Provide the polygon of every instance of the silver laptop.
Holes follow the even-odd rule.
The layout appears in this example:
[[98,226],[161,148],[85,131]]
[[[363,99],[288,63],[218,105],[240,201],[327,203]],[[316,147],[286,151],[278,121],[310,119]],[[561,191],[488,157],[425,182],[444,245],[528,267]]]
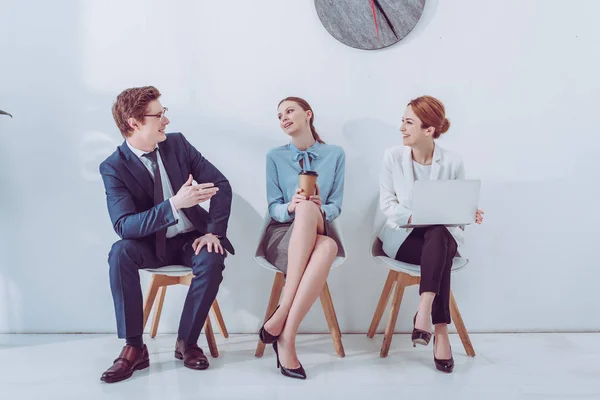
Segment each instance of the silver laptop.
[[416,180],[413,190],[412,205],[413,216],[410,226],[422,226],[435,225],[458,226],[471,224],[475,222],[476,214],[479,199],[481,180]]

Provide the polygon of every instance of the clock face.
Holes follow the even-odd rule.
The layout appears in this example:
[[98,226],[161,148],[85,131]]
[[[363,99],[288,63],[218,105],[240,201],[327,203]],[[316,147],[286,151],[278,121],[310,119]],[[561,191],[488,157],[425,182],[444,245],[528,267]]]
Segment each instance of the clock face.
[[315,0],[316,11],[323,25],[331,35],[341,42],[354,48],[369,50],[381,49],[396,43],[401,40],[415,27],[421,16],[426,0]]

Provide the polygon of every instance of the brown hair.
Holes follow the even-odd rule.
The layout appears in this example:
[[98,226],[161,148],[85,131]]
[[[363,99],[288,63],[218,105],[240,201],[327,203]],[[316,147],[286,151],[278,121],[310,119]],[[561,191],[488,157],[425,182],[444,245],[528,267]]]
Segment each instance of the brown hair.
[[318,142],[323,144],[325,143],[320,137],[315,128],[313,123],[314,121],[314,113],[307,101],[301,98],[291,96],[284,99],[279,102],[278,107],[285,101],[292,101],[298,104],[305,112],[310,110],[312,115],[309,122],[313,138]]
[[421,128],[426,129],[432,126],[435,130],[433,136],[434,140],[438,138],[448,130],[450,126],[450,121],[445,116],[445,107],[441,101],[431,96],[422,96],[411,100],[407,106],[411,106],[412,110],[415,114],[422,122]]
[[121,132],[122,135],[125,139],[131,135],[132,129],[128,122],[128,118],[134,118],[139,121],[142,122],[148,105],[152,101],[158,99],[161,95],[158,89],[152,86],[146,86],[144,87],[130,88],[121,92],[118,96],[112,107],[112,113],[116,124]]

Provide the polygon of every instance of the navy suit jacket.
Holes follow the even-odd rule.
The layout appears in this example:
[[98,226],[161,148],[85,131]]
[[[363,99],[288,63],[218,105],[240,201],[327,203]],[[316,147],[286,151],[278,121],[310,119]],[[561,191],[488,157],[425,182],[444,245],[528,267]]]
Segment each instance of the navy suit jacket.
[[[177,223],[168,199],[155,206],[153,198],[154,183],[149,172],[141,161],[124,143],[100,165],[100,171],[105,187],[108,211],[115,231],[122,239],[138,239],[145,240],[154,246],[156,233]],[[191,174],[196,182],[201,183],[213,182],[219,190],[211,199],[209,212],[198,206],[178,210],[185,214],[200,234],[211,233],[220,236],[223,247],[233,255],[235,250],[226,235],[232,200],[232,191],[229,182],[221,172],[201,155],[185,138],[181,133],[169,133],[166,140],[159,144],[160,154],[174,192],[178,191]]]

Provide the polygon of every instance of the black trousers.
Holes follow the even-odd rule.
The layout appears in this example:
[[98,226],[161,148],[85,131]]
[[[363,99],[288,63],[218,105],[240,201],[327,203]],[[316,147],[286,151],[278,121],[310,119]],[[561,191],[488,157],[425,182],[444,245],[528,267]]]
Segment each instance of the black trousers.
[[396,254],[396,260],[421,266],[421,279],[419,293],[430,292],[436,293],[432,308],[432,324],[444,323],[449,324],[451,320],[450,311],[450,282],[452,262],[457,252],[457,243],[445,226],[438,225],[422,228],[415,228],[403,243]]
[[187,345],[196,344],[200,333],[223,278],[224,260],[225,256],[214,252],[209,253],[205,245],[197,256],[193,253],[192,242],[202,235],[198,232],[190,232],[167,239],[166,250],[166,255],[162,260],[157,258],[154,245],[142,240],[120,240],[113,245],[108,258],[110,270],[110,281],[115,309],[117,323],[118,337],[122,338],[140,336],[143,332],[143,299],[140,282],[139,269],[148,268],[155,268],[173,264],[185,265],[191,268],[194,275],[185,302],[181,316],[178,334],[179,338],[184,339]]

